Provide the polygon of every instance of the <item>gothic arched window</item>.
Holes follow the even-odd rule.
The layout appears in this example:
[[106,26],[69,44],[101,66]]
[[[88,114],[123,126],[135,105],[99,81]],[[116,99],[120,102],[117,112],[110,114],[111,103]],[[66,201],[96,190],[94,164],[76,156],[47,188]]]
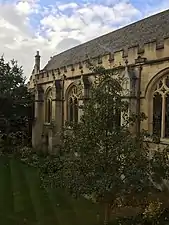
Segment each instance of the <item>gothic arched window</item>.
[[52,117],[52,90],[51,89],[47,91],[45,98],[45,122],[50,123],[51,123]]
[[78,102],[77,91],[77,87],[75,86],[73,86],[69,93],[68,98],[68,121],[71,122],[78,122]]
[[169,76],[161,78],[161,79],[156,85],[153,95],[153,134],[157,135],[161,138],[169,138]]

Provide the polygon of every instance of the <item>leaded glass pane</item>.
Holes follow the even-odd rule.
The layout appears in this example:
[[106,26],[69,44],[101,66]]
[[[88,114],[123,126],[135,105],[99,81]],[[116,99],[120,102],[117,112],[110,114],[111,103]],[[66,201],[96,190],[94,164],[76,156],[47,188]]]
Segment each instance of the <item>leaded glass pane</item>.
[[158,93],[157,92],[154,96],[153,101],[153,134],[160,136],[161,136],[161,128],[162,112],[162,98],[160,94]]

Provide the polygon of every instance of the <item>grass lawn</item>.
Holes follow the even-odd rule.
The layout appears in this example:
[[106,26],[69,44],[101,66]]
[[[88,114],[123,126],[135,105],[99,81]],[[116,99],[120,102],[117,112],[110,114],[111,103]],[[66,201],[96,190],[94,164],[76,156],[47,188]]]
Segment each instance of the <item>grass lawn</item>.
[[25,225],[23,224],[35,225],[93,225],[97,224],[97,213],[99,209],[98,206],[85,199],[75,200],[61,191],[62,190],[48,190],[43,188],[40,181],[37,171],[33,168],[29,167],[18,161],[14,159],[0,156],[0,161],[0,225]]

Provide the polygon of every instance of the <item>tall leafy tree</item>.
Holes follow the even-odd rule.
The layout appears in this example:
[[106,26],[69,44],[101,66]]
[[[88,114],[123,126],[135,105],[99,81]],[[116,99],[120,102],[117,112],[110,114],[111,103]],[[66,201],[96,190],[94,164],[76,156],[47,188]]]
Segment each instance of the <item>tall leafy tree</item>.
[[29,136],[28,128],[28,124],[30,116],[31,108],[31,96],[27,88],[23,74],[22,67],[19,67],[16,61],[12,59],[9,63],[5,61],[4,57],[1,57],[0,60],[0,133],[2,138],[6,143],[12,140],[15,135],[15,139],[19,143],[23,137]]
[[[134,207],[138,206],[144,210],[150,195],[159,192],[159,188],[156,184],[162,183],[162,177],[165,177],[168,166],[168,160],[165,154],[165,168],[163,161],[164,153],[151,155],[149,150],[149,146],[145,143],[146,132],[142,131],[138,137],[133,134],[130,129],[135,123],[138,115],[129,115],[129,108],[128,101],[122,97],[124,93],[123,84],[125,81],[123,77],[118,76],[116,72],[108,71],[100,67],[94,69],[94,73],[97,74],[95,81],[90,90],[90,99],[82,106],[83,114],[79,123],[68,123],[65,127],[63,134],[63,143],[61,151],[61,158],[60,165],[54,170],[49,170],[50,176],[49,180],[55,181],[55,185],[60,185],[71,194],[76,197],[83,196],[87,196],[93,198],[93,200],[102,204],[105,210],[104,224],[108,223],[111,209],[123,206],[130,206]],[[145,114],[139,115],[141,120],[145,119]]]
[[[103,68],[96,68],[94,72],[98,75],[95,82],[90,91],[90,98],[87,103],[83,106],[83,115],[80,122],[77,124],[71,124],[67,125],[72,129],[68,132],[64,131],[64,139],[63,152],[64,156],[63,165],[63,179],[64,187],[71,193],[77,196],[86,195],[91,196],[97,201],[105,205],[105,223],[107,223],[109,216],[109,211],[112,206],[118,204],[122,204],[123,198],[120,196],[127,196],[132,192],[136,192],[141,191],[143,183],[148,182],[148,166],[147,153],[142,145],[141,153],[138,145],[137,138],[130,133],[129,125],[134,122],[134,118],[130,118],[128,114],[128,102],[120,97],[123,95],[123,87],[124,79],[117,75],[107,71]],[[120,122],[122,118],[124,122]]]

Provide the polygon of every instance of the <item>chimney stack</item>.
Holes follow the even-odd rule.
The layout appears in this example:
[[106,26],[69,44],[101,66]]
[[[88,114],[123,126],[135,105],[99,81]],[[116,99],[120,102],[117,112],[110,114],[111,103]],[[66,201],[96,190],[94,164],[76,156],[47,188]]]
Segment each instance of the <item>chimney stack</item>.
[[40,59],[41,55],[40,57],[39,52],[38,50],[35,56],[35,60],[34,73],[37,74],[40,72]]

